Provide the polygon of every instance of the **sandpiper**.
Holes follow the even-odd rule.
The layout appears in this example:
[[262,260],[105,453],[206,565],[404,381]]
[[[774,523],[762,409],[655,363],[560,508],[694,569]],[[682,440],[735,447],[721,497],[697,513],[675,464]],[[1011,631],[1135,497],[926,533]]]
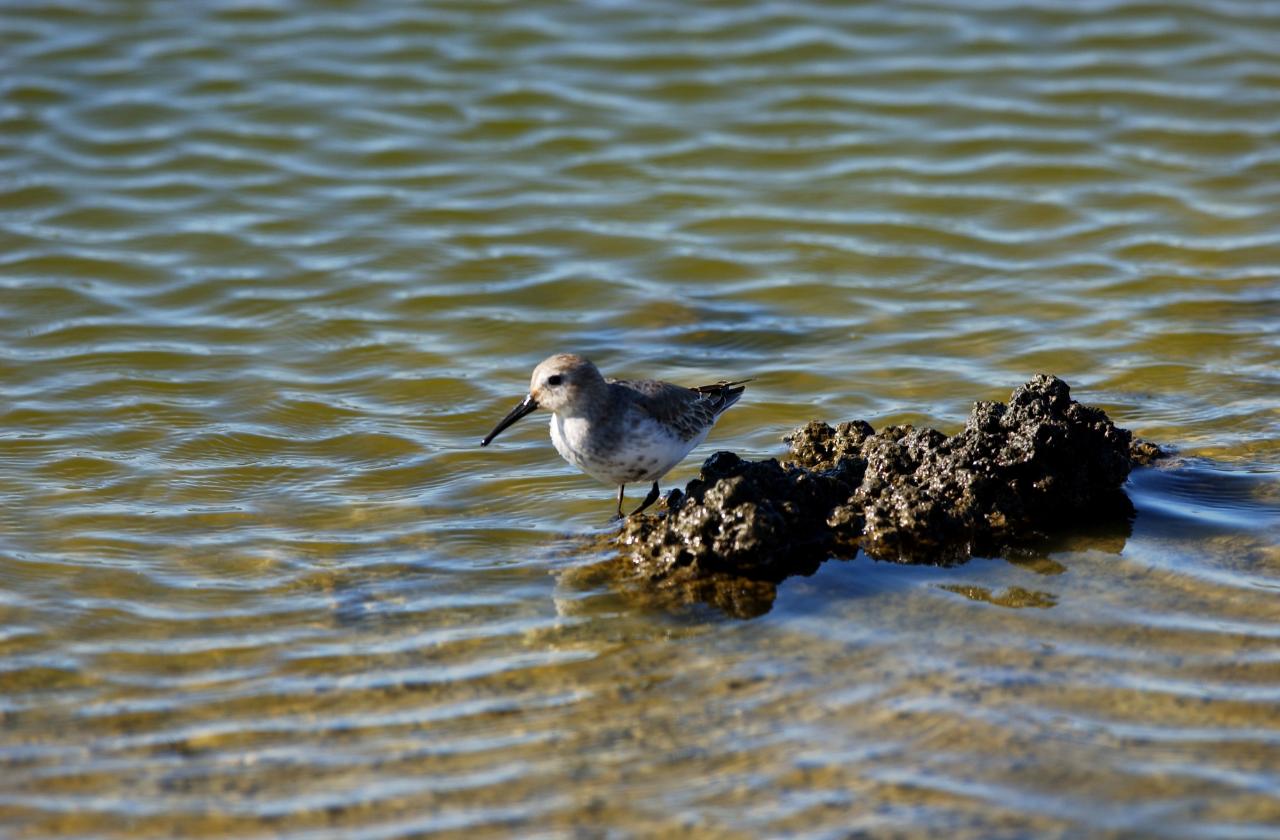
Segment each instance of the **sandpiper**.
[[656,380],[607,380],[590,360],[575,354],[554,354],[534,368],[529,394],[479,443],[485,447],[501,432],[539,407],[551,411],[550,434],[555,448],[565,460],[602,482],[618,485],[618,518],[622,517],[625,485],[632,482],[652,481],[652,487],[642,503],[631,515],[640,513],[659,498],[659,480],[703,441],[719,416],[742,396],[745,380],[688,388]]

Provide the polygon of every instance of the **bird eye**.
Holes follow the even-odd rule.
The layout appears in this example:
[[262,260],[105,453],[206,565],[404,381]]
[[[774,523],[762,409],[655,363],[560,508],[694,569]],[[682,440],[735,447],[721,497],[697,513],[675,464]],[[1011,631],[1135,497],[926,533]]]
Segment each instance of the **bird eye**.
[[547,384],[551,386],[557,386],[562,384],[563,378],[562,376],[557,374],[549,377],[546,381]]

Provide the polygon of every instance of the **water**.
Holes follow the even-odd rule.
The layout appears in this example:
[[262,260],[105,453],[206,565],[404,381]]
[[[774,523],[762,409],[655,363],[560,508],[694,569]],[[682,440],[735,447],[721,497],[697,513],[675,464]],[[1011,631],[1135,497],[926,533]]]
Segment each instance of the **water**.
[[[1280,425],[1276,406],[1280,365],[1280,14],[1271,2],[790,4],[128,2],[65,0],[0,7],[0,832],[13,836],[403,836],[421,833],[800,835],[1273,835],[1280,818]],[[920,422],[955,431],[975,399],[999,399],[1038,370],[1056,373],[1122,425],[1180,451],[1173,464],[1134,473],[1131,531],[1068,535],[1038,553],[941,569],[846,561],[783,584],[771,613],[751,621],[646,608],[592,576],[613,493],[566,467],[531,419],[482,451],[475,442],[523,394],[532,365],[555,350],[585,352],[608,373],[695,382],[751,375],[758,381],[666,486],[682,484],[716,446],[758,458],[781,453],[780,435],[809,419]]]

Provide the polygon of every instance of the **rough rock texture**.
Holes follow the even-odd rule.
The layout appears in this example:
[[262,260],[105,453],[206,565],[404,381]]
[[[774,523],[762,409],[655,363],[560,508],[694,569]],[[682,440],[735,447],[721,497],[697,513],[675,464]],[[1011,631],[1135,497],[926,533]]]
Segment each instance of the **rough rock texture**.
[[1115,427],[1102,411],[1071,400],[1068,385],[1057,378],[1041,375],[1014,391],[1008,403],[977,402],[961,432],[949,438],[936,430],[894,426],[868,436],[862,428],[853,429],[845,441],[838,432],[812,424],[790,438],[794,461],[802,466],[822,468],[829,464],[828,452],[848,453],[856,439],[858,456],[844,455],[846,461],[860,458],[865,465],[863,477],[851,500],[862,508],[866,522],[860,546],[874,557],[903,561],[950,562],[966,559],[973,552],[994,552],[1007,543],[1099,516],[1129,514],[1127,500],[1119,490],[1131,470],[1129,431]]
[[[648,536],[645,547],[653,562],[644,563],[651,574],[664,577],[686,568],[699,575],[726,571],[760,580],[778,581],[792,574],[811,572],[829,555],[834,530],[827,525],[827,513],[847,499],[853,488],[839,479],[793,465],[783,466],[775,459],[751,463],[723,450],[706,459],[699,477],[687,485],[684,492],[677,490],[668,495],[666,517],[633,518],[629,523],[641,526],[623,532],[628,537]],[[644,528],[659,523],[662,528]],[[857,537],[855,529],[847,536]]]
[[1143,466],[1152,464],[1156,461],[1169,457],[1170,453],[1153,443],[1139,438],[1133,438],[1130,448],[1130,460],[1136,466]]
[[743,579],[772,585],[792,574],[811,574],[827,557],[852,556],[859,547],[875,558],[904,562],[955,563],[977,553],[993,553],[1049,532],[1100,520],[1130,517],[1133,510],[1121,488],[1133,463],[1146,463],[1163,453],[1112,424],[1103,411],[1072,401],[1068,385],[1053,376],[1041,375],[1014,391],[1008,403],[977,402],[963,430],[950,437],[932,429],[892,426],[877,432],[861,420],[833,427],[813,421],[788,437],[792,452],[786,461],[747,462],[727,451],[714,454],[684,492],[671,491],[666,513],[632,518],[624,526],[621,539],[632,577],[665,588],[693,587],[690,599],[717,602],[721,584],[741,587]]

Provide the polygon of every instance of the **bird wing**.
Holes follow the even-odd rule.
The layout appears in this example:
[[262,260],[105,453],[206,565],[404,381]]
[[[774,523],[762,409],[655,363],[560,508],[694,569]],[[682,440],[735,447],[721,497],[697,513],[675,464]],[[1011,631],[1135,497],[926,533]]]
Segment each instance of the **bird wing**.
[[621,381],[614,382],[631,392],[633,404],[657,421],[674,429],[686,440],[692,439],[712,426],[719,415],[738,400],[745,389],[743,385],[747,380],[732,382],[723,381],[715,384],[687,388],[671,383],[651,380]]

